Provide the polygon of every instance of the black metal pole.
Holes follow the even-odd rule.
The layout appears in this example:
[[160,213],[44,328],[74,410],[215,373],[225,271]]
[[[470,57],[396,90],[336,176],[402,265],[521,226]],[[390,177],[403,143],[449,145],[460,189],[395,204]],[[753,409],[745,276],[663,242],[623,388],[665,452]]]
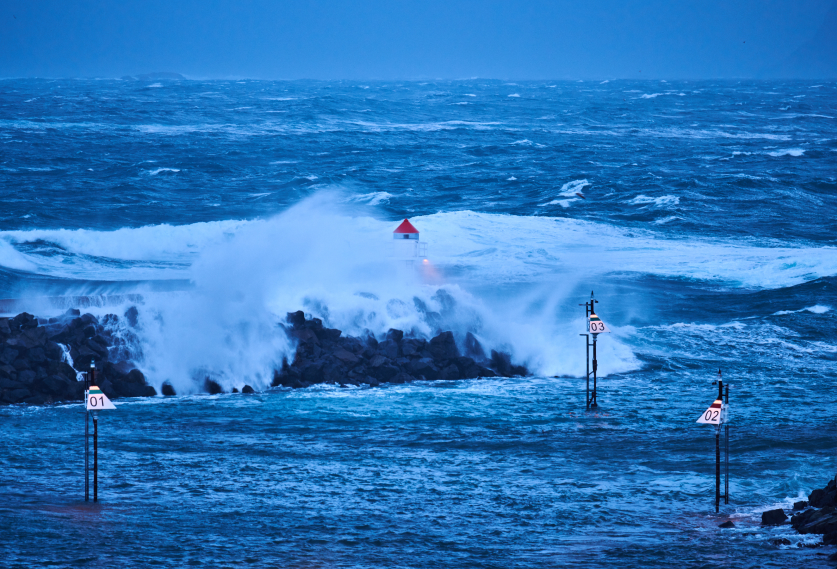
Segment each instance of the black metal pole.
[[[729,426],[725,424],[725,480],[724,503],[729,505]],[[729,405],[729,384],[725,388],[725,403]]]
[[97,457],[97,435],[98,431],[97,424],[97,418],[95,414],[93,418],[94,432],[93,436],[94,446],[94,456],[93,481],[94,503],[98,502],[97,501],[98,464]]
[[597,408],[597,353],[596,349],[597,343],[597,334],[593,334],[593,357],[592,361],[593,373],[593,384],[592,399],[591,408]]
[[720,512],[719,511],[720,497],[720,446],[719,442],[720,434],[720,426],[716,426],[716,470],[715,505],[716,513]]
[[89,412],[85,410],[85,502],[89,502]]
[[[84,440],[85,444],[85,502],[89,502],[89,418],[90,414],[86,407],[87,401],[85,400],[85,436]],[[85,398],[89,388],[89,374],[83,371],[85,380],[84,382],[85,394]]]
[[589,335],[585,335],[586,337],[586,402],[586,407],[589,411],[590,405],[590,346]]

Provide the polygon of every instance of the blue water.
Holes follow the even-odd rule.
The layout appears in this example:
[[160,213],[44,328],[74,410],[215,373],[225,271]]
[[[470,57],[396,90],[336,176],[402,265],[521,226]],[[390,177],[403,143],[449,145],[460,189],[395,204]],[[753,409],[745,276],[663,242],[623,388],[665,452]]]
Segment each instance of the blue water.
[[[833,548],[812,548],[816,536],[795,536],[789,527],[760,529],[760,511],[791,505],[837,471],[837,410],[833,394],[837,368],[837,204],[837,83],[785,82],[346,82],[2,80],[0,86],[0,297],[43,317],[85,300],[94,314],[121,313],[142,294],[130,355],[155,387],[169,380],[181,396],[117,402],[119,409],[100,418],[100,505],[83,503],[82,406],[0,407],[0,525],[4,566],[558,567],[826,567]],[[461,338],[470,330],[488,347],[505,349],[535,373],[526,379],[436,382],[368,389],[321,386],[302,390],[268,389],[273,368],[294,350],[276,323],[298,307],[349,333],[384,333],[391,326],[429,337],[441,326]],[[731,385],[731,502],[714,515],[714,429],[694,423],[718,392],[711,384],[720,367]],[[614,332],[599,339],[600,409],[584,413],[583,308],[593,288],[600,314]],[[430,262],[420,274],[398,269],[387,258],[391,232],[405,216],[420,229]],[[253,397],[199,394],[206,373],[228,388],[251,384],[262,392]],[[737,529],[719,530],[717,524],[731,517]]]

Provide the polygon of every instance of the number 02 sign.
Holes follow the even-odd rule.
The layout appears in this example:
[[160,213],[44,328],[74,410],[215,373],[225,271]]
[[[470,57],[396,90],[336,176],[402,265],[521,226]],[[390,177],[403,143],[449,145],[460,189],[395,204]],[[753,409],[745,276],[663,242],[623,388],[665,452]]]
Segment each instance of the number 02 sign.
[[725,419],[725,410],[721,400],[718,399],[705,411],[697,421],[697,423],[706,424],[719,425],[723,423]]

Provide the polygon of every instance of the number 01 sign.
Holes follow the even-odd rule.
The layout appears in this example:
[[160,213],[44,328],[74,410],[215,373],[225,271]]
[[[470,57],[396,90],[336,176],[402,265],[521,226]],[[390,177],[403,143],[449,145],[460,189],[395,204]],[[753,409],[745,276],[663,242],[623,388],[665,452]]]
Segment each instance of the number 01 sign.
[[115,405],[108,398],[97,386],[90,386],[87,396],[86,407],[88,411],[111,410],[116,409]]

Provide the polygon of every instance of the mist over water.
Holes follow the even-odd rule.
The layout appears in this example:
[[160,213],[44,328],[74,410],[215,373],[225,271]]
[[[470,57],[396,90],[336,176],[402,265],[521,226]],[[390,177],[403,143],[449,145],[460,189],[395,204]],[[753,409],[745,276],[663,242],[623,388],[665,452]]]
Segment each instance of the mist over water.
[[[837,85],[832,83],[488,82],[397,83],[0,81],[0,185],[6,209],[0,214],[0,295],[44,318],[65,310],[54,299],[85,296],[98,316],[138,307],[137,325],[122,317],[111,332],[125,339],[124,352],[158,389],[169,380],[179,397],[117,401],[120,410],[103,418],[103,505],[95,514],[79,507],[79,405],[4,409],[0,484],[13,506],[0,511],[8,535],[31,538],[18,553],[0,550],[17,565],[83,559],[124,566],[240,563],[249,555],[222,545],[246,533],[251,558],[267,564],[513,566],[696,565],[715,559],[732,567],[822,565],[824,557],[783,528],[759,529],[759,512],[801,498],[835,473],[835,413],[831,393],[837,373],[837,248],[834,237],[837,143]],[[367,389],[320,386],[302,390],[268,389],[274,371],[296,349],[281,327],[287,312],[300,309],[349,335],[382,337],[391,327],[425,339],[451,329],[460,344],[469,331],[488,349],[503,349],[534,372],[528,379],[422,383]],[[716,395],[711,383],[720,367],[733,388],[732,514],[738,529],[720,534],[712,511],[713,433],[693,423]],[[584,311],[592,289],[611,332],[598,340],[601,410],[584,414]],[[428,245],[428,263],[411,268],[390,258],[393,229],[408,216]],[[249,384],[264,392],[252,398],[200,395],[208,375],[227,390]],[[57,550],[51,547],[68,526],[87,536]],[[104,527],[124,526],[106,554],[99,549]],[[157,552],[134,554],[144,532],[163,545]],[[771,538],[792,538],[792,547],[776,547]]]

